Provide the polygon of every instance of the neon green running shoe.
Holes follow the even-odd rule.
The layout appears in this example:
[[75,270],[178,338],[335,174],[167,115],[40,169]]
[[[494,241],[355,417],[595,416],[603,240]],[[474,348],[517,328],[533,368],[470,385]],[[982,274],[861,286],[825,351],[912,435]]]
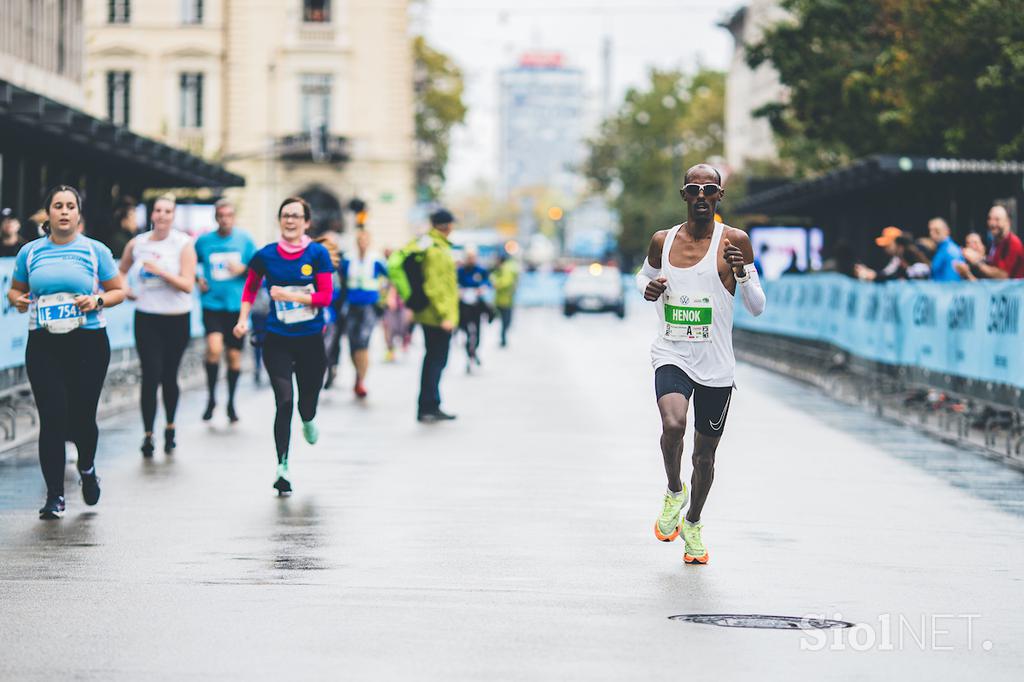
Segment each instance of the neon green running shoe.
[[691,526],[688,522],[684,522],[681,529],[685,544],[684,555],[684,563],[691,564],[707,564],[709,559],[709,555],[702,541],[701,533],[703,526],[700,522]]
[[666,492],[663,503],[663,510],[654,527],[656,538],[664,542],[670,542],[678,536],[680,531],[680,519],[682,511],[688,500],[688,492],[684,482],[681,491],[678,495]]
[[314,444],[318,441],[319,435],[319,431],[315,423],[312,421],[307,422],[303,420],[302,425],[304,439],[310,444]]

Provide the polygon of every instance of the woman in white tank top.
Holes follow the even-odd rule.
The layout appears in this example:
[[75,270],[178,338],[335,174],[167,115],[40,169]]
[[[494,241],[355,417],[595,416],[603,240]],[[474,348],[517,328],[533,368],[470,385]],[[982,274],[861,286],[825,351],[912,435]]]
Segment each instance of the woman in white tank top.
[[197,259],[191,236],[173,229],[175,201],[172,195],[164,195],[154,202],[152,214],[153,231],[138,235],[127,244],[120,263],[120,271],[127,273],[130,290],[129,297],[135,300],[135,340],[142,373],[141,390],[141,408],[145,434],[141,450],[144,457],[151,457],[154,451],[153,433],[157,404],[157,390],[162,387],[166,421],[164,448],[167,454],[175,449],[175,415],[180,392],[177,381],[178,368],[190,338],[190,313],[192,308]]

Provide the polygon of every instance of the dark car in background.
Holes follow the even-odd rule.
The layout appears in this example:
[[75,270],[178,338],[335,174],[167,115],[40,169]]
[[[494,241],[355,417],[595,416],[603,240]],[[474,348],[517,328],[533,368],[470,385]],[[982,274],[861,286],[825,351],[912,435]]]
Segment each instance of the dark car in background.
[[625,293],[621,271],[618,267],[596,263],[579,267],[572,270],[566,280],[563,291],[564,296],[563,311],[567,318],[578,312],[591,312],[596,313],[613,312],[620,318],[625,318]]

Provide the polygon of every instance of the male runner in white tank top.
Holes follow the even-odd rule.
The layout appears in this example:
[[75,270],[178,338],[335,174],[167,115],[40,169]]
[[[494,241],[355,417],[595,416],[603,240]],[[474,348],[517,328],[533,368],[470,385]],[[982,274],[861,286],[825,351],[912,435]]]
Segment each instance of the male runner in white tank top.
[[[765,299],[753,261],[753,250],[747,233],[715,221],[716,210],[725,193],[719,172],[709,165],[701,164],[688,169],[680,192],[689,209],[686,223],[654,234],[650,244],[647,259],[637,277],[637,285],[647,301],[658,301],[659,333],[651,347],[657,400],[662,422],[661,446],[668,483],[661,514],[653,529],[658,540],[669,542],[682,533],[685,542],[684,563],[707,564],[709,556],[701,537],[701,513],[713,481],[716,450],[725,426],[733,385],[735,362],[732,345],[733,304],[737,290],[750,313],[757,315],[764,311]],[[683,525],[679,519],[687,500],[687,490],[680,477],[687,413],[691,396],[694,404],[695,434],[693,456],[692,497]]]

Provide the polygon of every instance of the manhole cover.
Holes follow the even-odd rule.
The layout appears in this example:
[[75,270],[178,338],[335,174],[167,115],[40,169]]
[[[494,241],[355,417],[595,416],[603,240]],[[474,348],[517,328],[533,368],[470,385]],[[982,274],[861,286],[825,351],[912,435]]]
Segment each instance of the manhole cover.
[[787,616],[723,614],[685,614],[670,616],[668,619],[724,627],[767,629],[832,629],[853,627],[853,623],[844,621],[815,618],[807,618]]

